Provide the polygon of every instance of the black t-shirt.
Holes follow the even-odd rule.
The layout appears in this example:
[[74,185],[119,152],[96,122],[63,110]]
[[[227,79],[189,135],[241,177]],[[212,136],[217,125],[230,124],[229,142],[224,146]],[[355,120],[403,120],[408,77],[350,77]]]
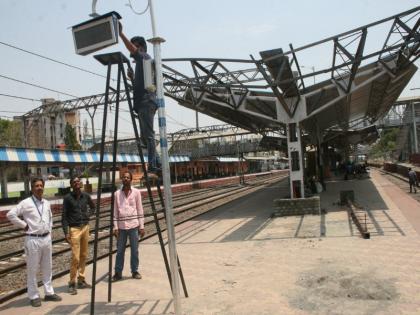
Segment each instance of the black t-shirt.
[[[64,197],[63,201],[62,220],[63,230],[65,235],[69,234],[68,233],[68,227],[77,226],[88,224],[90,215],[93,214],[95,206],[92,200],[90,195],[82,191],[78,199],[73,191]],[[89,205],[90,210],[91,211],[87,210]]]

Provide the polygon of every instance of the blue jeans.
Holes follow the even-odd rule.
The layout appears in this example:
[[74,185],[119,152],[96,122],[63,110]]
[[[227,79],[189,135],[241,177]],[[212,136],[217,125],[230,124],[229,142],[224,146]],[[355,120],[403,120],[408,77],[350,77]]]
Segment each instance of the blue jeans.
[[125,253],[127,238],[129,238],[130,244],[131,253],[130,258],[130,262],[131,272],[133,273],[138,271],[139,261],[138,245],[139,235],[138,227],[126,230],[120,229],[117,240],[117,251],[115,267],[115,273],[119,274],[121,275],[123,270],[124,264]]
[[142,141],[146,144],[148,153],[148,162],[149,168],[155,169],[158,165],[159,156],[157,155],[155,143],[155,134],[153,126],[154,122],[154,117],[157,109],[157,105],[152,101],[148,101],[146,102],[142,102],[140,106],[136,107],[136,111],[138,115],[139,119],[140,127],[140,134]]

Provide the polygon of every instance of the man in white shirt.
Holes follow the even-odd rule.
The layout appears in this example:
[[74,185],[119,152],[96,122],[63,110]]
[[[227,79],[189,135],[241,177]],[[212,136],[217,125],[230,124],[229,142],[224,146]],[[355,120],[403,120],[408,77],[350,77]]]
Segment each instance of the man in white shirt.
[[40,266],[45,294],[45,301],[62,301],[61,297],[54,293],[52,285],[52,243],[51,239],[52,223],[52,215],[49,201],[42,198],[44,189],[44,180],[39,177],[34,177],[31,181],[32,196],[27,198],[22,201],[14,208],[7,213],[7,217],[14,225],[23,229],[26,235],[24,243],[27,268],[27,291],[30,303],[33,307],[37,307],[41,306],[41,301],[37,286],[37,274]]

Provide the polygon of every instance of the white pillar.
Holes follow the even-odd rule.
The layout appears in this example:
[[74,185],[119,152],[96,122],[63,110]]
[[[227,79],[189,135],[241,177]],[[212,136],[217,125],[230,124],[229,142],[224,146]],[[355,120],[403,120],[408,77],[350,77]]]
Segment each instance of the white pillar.
[[305,197],[304,190],[304,184],[303,177],[304,179],[303,156],[301,138],[301,132],[300,128],[299,123],[295,122],[287,123],[287,141],[289,162],[290,186],[291,199],[298,198],[298,197],[303,198]]

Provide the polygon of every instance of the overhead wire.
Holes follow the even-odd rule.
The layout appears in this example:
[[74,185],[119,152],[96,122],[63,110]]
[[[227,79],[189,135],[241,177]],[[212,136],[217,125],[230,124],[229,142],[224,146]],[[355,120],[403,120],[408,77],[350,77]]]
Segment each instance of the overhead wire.
[[188,126],[178,121],[166,113],[166,116],[172,120],[174,124],[176,124],[184,127],[185,128],[194,128],[190,126]]
[[25,112],[14,111],[0,110],[0,112],[5,113],[17,114],[20,113],[27,113]]
[[0,77],[6,79],[24,84],[42,89],[47,90],[52,92],[57,93],[64,95],[70,96],[76,98],[80,98],[80,97],[70,94],[56,90],[45,87],[35,84],[24,81],[18,79],[3,75],[0,74]]
[[[2,96],[19,99],[42,102],[38,99],[29,98],[25,97],[21,97],[13,95],[0,93],[0,96]],[[167,121],[170,123],[187,128],[192,128],[192,126],[189,126],[182,123],[178,121],[174,118],[171,116],[167,114],[168,118],[172,121]],[[1,112],[16,114],[23,114],[27,112],[13,111],[0,111]],[[127,109],[120,108],[118,112],[123,112],[128,113],[131,112]],[[132,122],[125,118],[121,116],[120,117],[121,119],[129,123],[131,123]],[[98,114],[104,111],[100,109],[96,111]],[[84,112],[80,114],[84,115]],[[100,130],[102,129],[98,129],[96,130]]]
[[[1,41],[0,40],[0,44],[38,57],[59,64],[82,71],[87,73],[106,78],[106,76],[97,73],[92,71],[57,60],[23,48]],[[21,83],[33,86],[60,94],[69,96],[79,98],[79,97],[63,92],[44,87],[34,84],[26,82],[9,77],[0,75],[1,77]],[[147,0],[147,6],[142,12],[138,12],[134,9],[132,5],[131,0],[127,0],[130,2],[127,4],[133,11],[133,12],[139,15],[144,14],[149,8],[150,3]],[[5,94],[0,94],[2,96],[14,98],[35,101],[41,101],[41,100],[23,97],[13,95]],[[174,121],[174,123],[187,128],[191,128],[190,127],[177,121],[174,117],[167,116]],[[115,78],[111,80],[116,81]]]
[[[69,67],[75,69],[91,74],[105,78],[106,76],[96,73],[92,71],[57,60],[34,52],[27,50],[5,42],[1,41],[0,40],[0,44],[20,51],[25,53],[30,54],[49,61]],[[0,74],[0,77],[6,79],[38,88],[50,91],[56,93],[69,96],[75,98],[80,98],[80,97],[64,92],[53,89],[36,84],[17,79],[12,77]],[[25,100],[36,101],[40,102],[43,100],[38,99],[30,98],[8,94],[0,93],[0,97],[1,96],[12,98]],[[117,132],[120,134],[131,134],[131,133],[120,131]],[[16,112],[6,111],[9,113],[26,113],[24,112]],[[124,112],[128,112],[130,111],[121,109],[120,111]],[[82,126],[78,125],[75,125],[76,128]],[[112,82],[117,80],[111,78]],[[3,117],[13,118],[9,116],[5,116]],[[98,131],[103,130],[95,128]]]
[[127,4],[126,5],[132,9],[130,10],[134,11],[132,12],[138,15],[142,15],[146,13],[149,8],[150,5],[149,0],[147,0],[147,5],[145,9],[143,11],[139,12],[134,9],[132,5],[131,0],[128,0],[129,3]]
[[[20,51],[36,56],[43,59],[51,61],[55,63],[59,64],[72,68],[88,73],[94,75],[104,78],[106,78],[106,76],[89,70],[60,61],[31,51],[21,48],[11,44],[0,41],[0,44]],[[116,80],[111,78],[111,80],[116,81]]]
[[[66,63],[50,57],[46,56],[40,54],[17,46],[1,41],[0,40],[0,44],[40,58],[71,68],[81,71],[104,78],[106,78],[106,76],[100,74],[83,68]],[[80,98],[79,97],[68,93],[52,89],[32,83],[26,82],[18,79],[3,75],[0,75],[2,78],[14,81],[19,83],[28,85],[53,92],[60,94],[65,95],[76,98]],[[40,101],[42,100],[13,95],[0,93],[0,96],[3,96],[12,98],[28,100],[33,101]],[[130,0],[127,5],[133,10],[133,12],[139,15],[146,13],[150,5],[149,1],[147,1],[147,5],[145,9],[141,12],[136,11],[133,7]],[[168,117],[172,120],[174,124],[188,128],[190,127],[178,121],[172,117],[168,115]],[[120,109],[120,111],[129,112],[128,110],[124,110]],[[116,81],[116,80],[111,78],[111,80]],[[128,122],[128,120],[124,119],[123,120]]]
[[0,97],[1,96],[12,98],[27,100],[34,101],[42,102],[42,100],[38,99],[29,98],[25,97],[23,97],[7,94],[0,93]]

